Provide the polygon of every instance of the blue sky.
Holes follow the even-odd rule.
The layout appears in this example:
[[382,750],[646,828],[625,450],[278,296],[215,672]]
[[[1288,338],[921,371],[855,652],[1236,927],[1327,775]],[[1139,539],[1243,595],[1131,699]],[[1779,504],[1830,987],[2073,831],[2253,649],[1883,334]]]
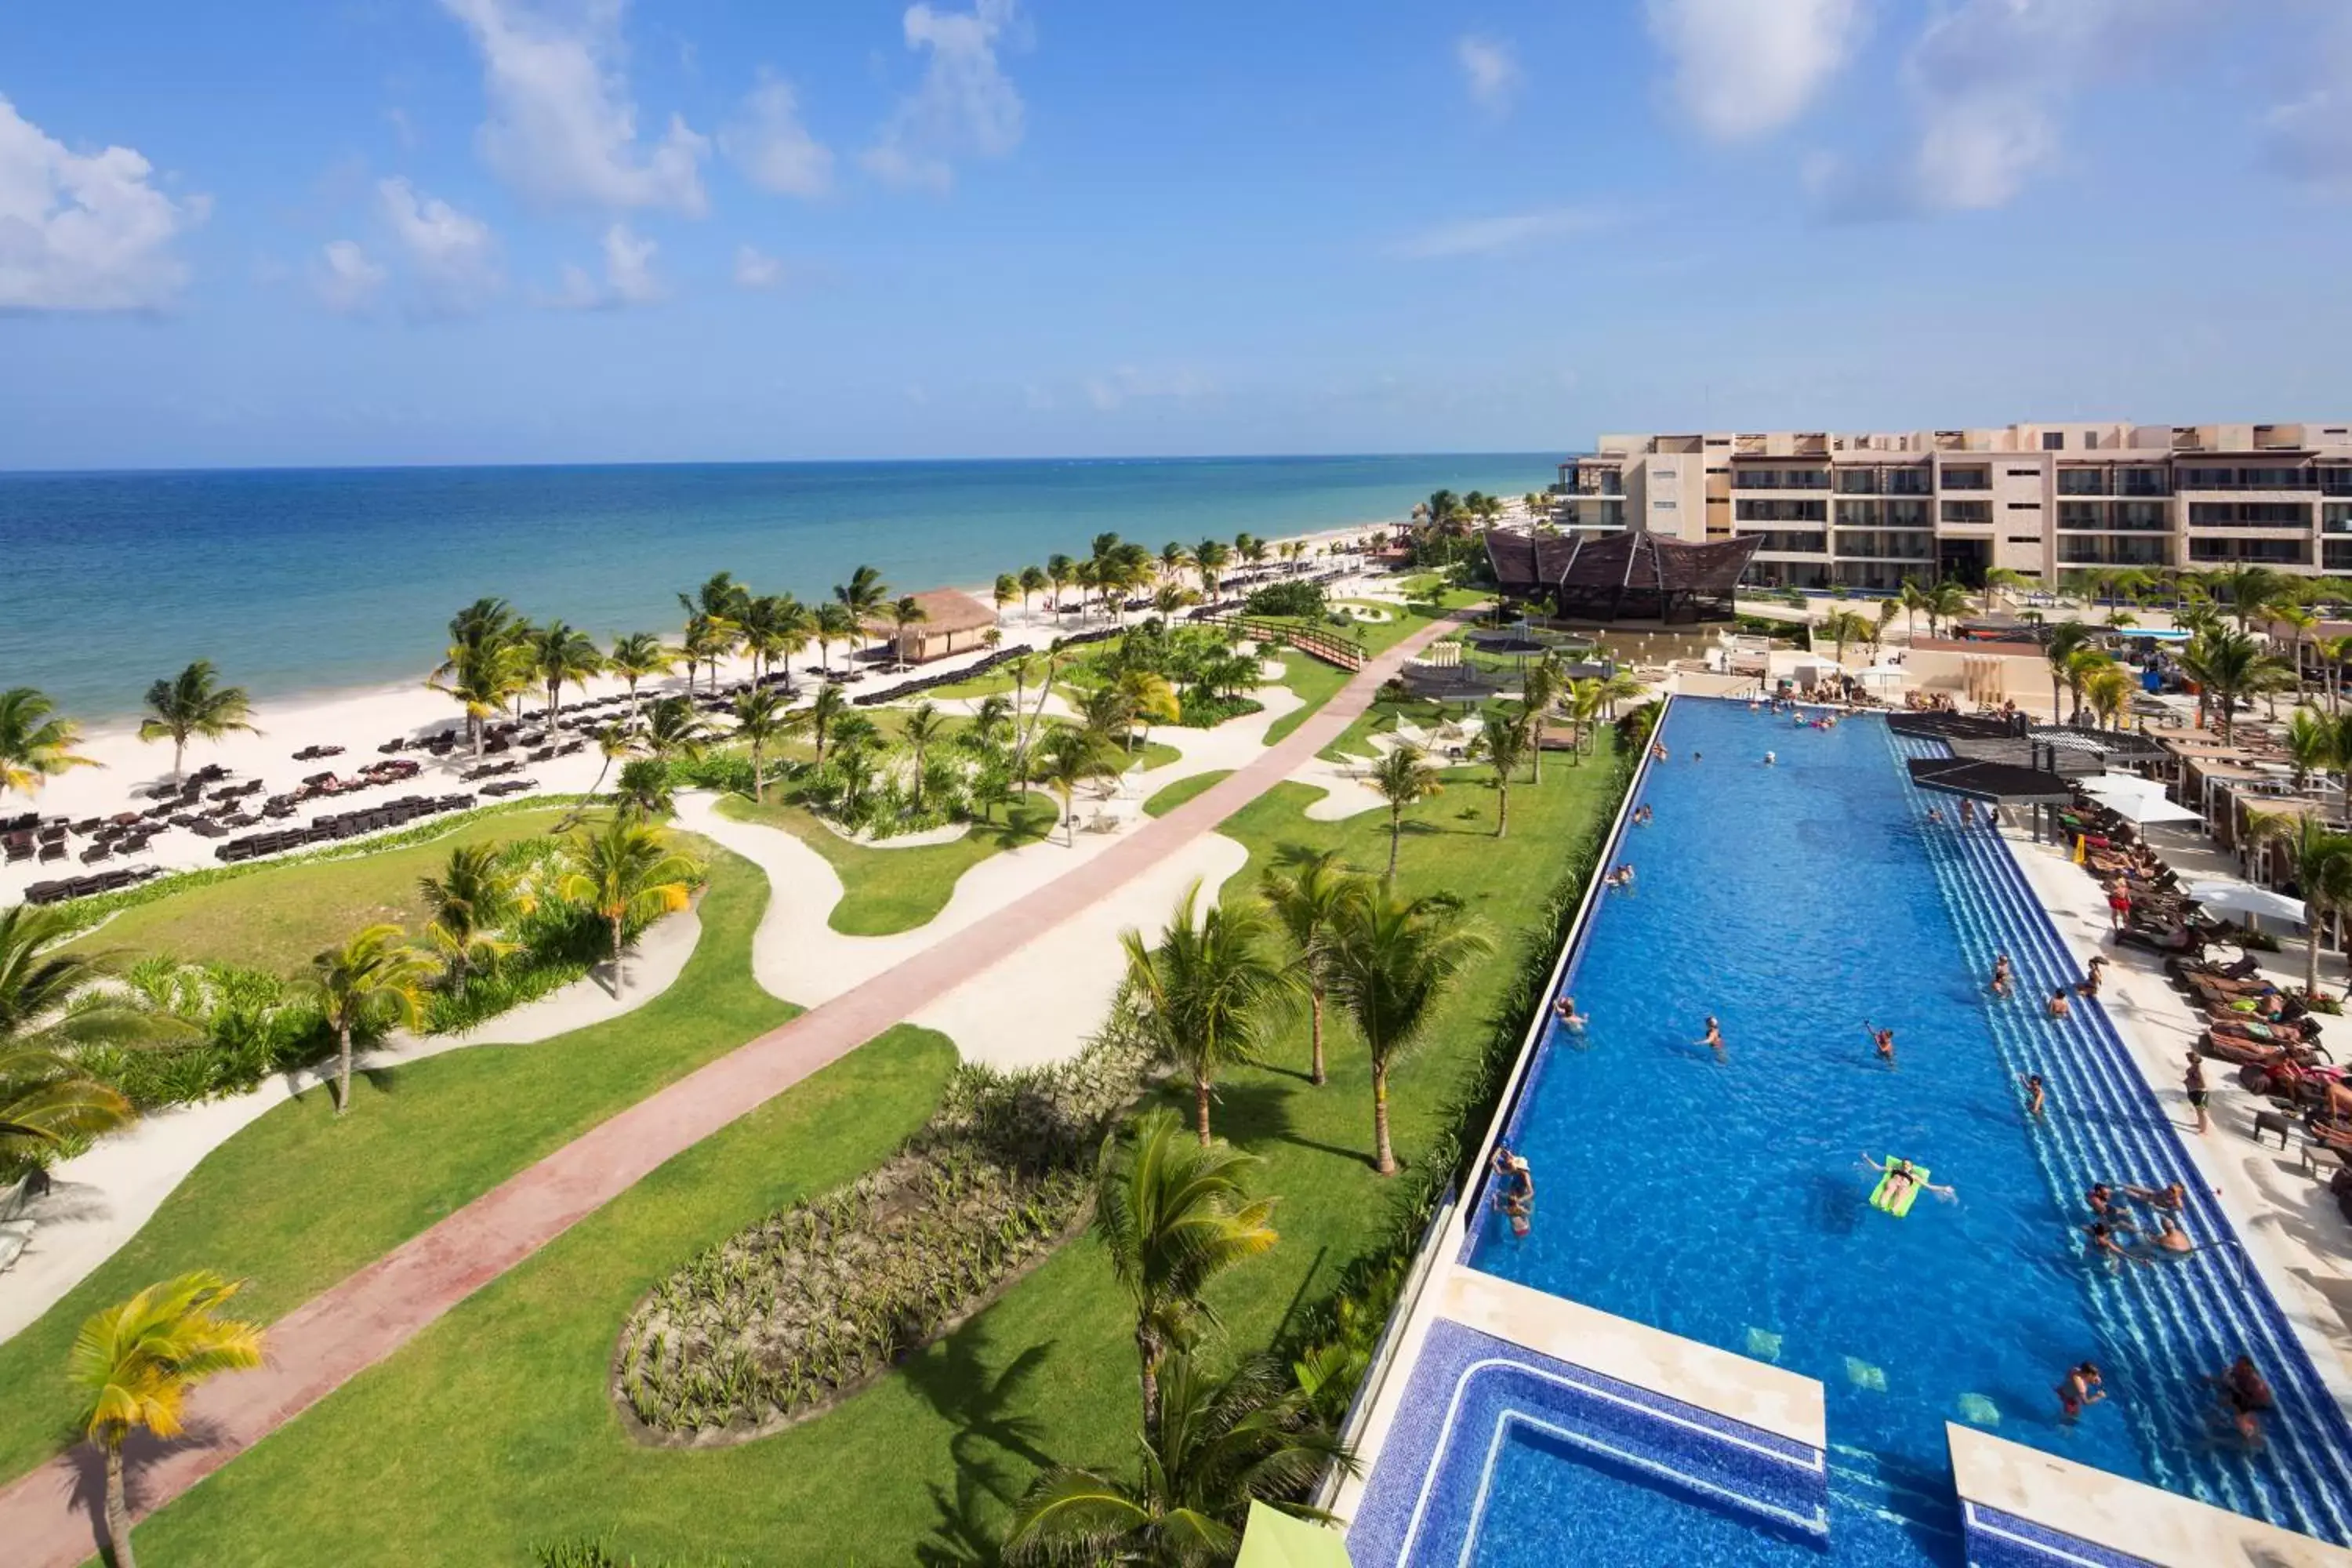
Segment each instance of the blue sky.
[[2038,417],[2280,418],[2352,412],[2352,6],[2318,0],[1578,0],[1573,4],[1132,6],[1057,1],[363,0],[198,5],[87,1],[0,10],[0,468],[1575,448],[1602,429],[1948,426]]

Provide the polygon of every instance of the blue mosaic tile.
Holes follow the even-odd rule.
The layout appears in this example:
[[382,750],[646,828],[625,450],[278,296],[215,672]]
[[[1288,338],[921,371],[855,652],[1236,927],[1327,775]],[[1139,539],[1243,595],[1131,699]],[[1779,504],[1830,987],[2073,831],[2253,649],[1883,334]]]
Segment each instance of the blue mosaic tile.
[[1980,1504],[1968,1503],[1965,1510],[1969,1568],[2160,1568],[2150,1561],[2095,1543]]

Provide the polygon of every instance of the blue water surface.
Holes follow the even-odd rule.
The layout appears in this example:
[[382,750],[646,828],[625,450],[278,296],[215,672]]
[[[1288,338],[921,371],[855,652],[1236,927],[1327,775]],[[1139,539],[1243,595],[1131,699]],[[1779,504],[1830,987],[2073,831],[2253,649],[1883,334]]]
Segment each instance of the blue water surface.
[[899,592],[983,583],[1059,552],[1083,557],[1096,533],[1111,531],[1152,548],[1250,531],[1265,538],[1402,517],[1435,488],[1517,495],[1554,480],[1556,458],[1547,455],[691,465],[0,475],[0,686],[36,685],[85,721],[133,711],[150,681],[203,656],[258,695],[421,679],[441,655],[449,615],[481,595],[503,595],[533,618],[563,618],[595,634],[674,630],[682,618],[674,595],[724,569],[764,592],[820,598],[860,563],[873,563]]
[[[1643,790],[1656,823],[1627,829],[1619,856],[1636,867],[1636,891],[1605,894],[1569,984],[1591,1026],[1580,1039],[1554,1031],[1511,1131],[1538,1181],[1532,1234],[1514,1239],[1496,1215],[1484,1218],[1472,1259],[1479,1268],[1818,1378],[1827,1388],[1834,1559],[1859,1563],[1959,1560],[1944,1423],[1967,1423],[2075,1460],[2341,1539],[2343,1417],[2331,1407],[2279,1437],[2294,1458],[2248,1457],[2215,1444],[2200,1377],[2242,1348],[2259,1353],[2273,1378],[2309,1376],[2201,1194],[2189,1225],[2211,1251],[2113,1279],[2083,1252],[2081,1184],[2163,1179],[2179,1153],[2146,1089],[2094,1071],[2094,1010],[2062,1026],[2042,1019],[2040,997],[2071,959],[2020,948],[2026,995],[1996,1002],[1984,984],[1995,928],[1975,921],[1969,858],[2006,854],[1990,834],[1927,825],[1881,721],[1854,719],[1825,733],[1729,702],[1676,702]],[[1864,1155],[1909,1157],[1958,1192],[1896,1220],[1869,1209]],[[2052,1390],[2068,1365],[2099,1361],[2111,1398],[2067,1424]],[[2052,1079],[2053,1122],[2030,1125],[2017,1076],[2030,1069]],[[1728,1049],[1719,1061],[1700,1041],[1706,1015],[1717,1016]],[[1871,1025],[1895,1030],[1896,1065],[1874,1058]],[[2084,1169],[2135,1159],[2149,1168]]]
[[1707,1568],[1800,1568],[1822,1563],[1822,1550],[1811,1542],[1771,1532],[1732,1508],[1716,1506],[1684,1490],[1666,1489],[1638,1468],[1527,1427],[1515,1426],[1496,1447],[1469,1560],[1470,1568],[1549,1568],[1560,1563],[1704,1565]]

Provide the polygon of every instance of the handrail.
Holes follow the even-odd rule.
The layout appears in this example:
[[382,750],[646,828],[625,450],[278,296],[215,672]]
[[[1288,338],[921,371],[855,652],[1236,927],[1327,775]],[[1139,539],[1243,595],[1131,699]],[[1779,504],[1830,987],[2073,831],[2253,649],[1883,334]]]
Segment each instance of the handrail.
[[1198,618],[1220,625],[1237,626],[1261,641],[1275,640],[1349,671],[1360,670],[1367,657],[1360,642],[1351,636],[1346,638],[1313,628],[1297,626],[1237,613],[1210,612]]

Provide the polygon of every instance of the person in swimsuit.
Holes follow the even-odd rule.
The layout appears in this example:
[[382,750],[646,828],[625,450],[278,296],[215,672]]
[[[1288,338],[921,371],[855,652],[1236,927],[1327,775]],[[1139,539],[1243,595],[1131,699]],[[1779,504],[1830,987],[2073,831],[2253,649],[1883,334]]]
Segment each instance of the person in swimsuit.
[[1891,1068],[1895,1066],[1895,1058],[1893,1030],[1886,1028],[1873,1028],[1872,1033],[1876,1057]]
[[2201,1058],[2192,1048],[2188,1055],[2184,1086],[2189,1101],[2195,1113],[2197,1132],[2201,1135],[2210,1131],[2209,1095]]
[[2023,1077],[2022,1080],[2026,1092],[2028,1115],[2037,1121],[2043,1117],[2045,1107],[2045,1087],[2043,1079],[2038,1074],[2028,1074]]
[[2147,1259],[2137,1257],[2119,1243],[2110,1225],[2104,1221],[2097,1221],[2084,1228],[2095,1255],[2103,1258],[2111,1271],[2119,1271],[2125,1261],[2146,1263]]
[[1704,1037],[1702,1043],[1714,1051],[1719,1059],[1726,1058],[1726,1046],[1717,1019],[1710,1015],[1706,1018]]
[[2119,1229],[2137,1230],[2137,1225],[2121,1206],[2112,1188],[2103,1181],[2095,1184],[2084,1194],[2085,1201],[2095,1217]]
[[2150,1240],[2150,1245],[2168,1256],[2189,1256],[2197,1248],[2171,1215],[2167,1214],[2159,1216],[2159,1230],[2158,1235]]
[[2128,922],[2132,905],[2129,890],[2124,880],[2118,878],[2110,882],[2107,898],[2111,919],[2111,930],[2119,933]]
[[2013,987],[2013,972],[2011,958],[2003,952],[1997,955],[1990,980],[1990,990],[1994,995],[2005,998],[2011,994]]
[[1554,1012],[1558,1020],[1566,1029],[1581,1034],[1589,1021],[1588,1016],[1578,1013],[1573,996],[1564,994],[1554,1003]]
[[2104,971],[2109,962],[2102,955],[2094,955],[2088,962],[2085,979],[2077,985],[2077,993],[2086,998],[2096,998],[2099,994],[2103,982]]
[[1898,1206],[1906,1191],[1915,1186],[1949,1201],[1956,1199],[1956,1191],[1952,1186],[1922,1182],[1911,1161],[1898,1157],[1890,1157],[1884,1161],[1875,1160],[1865,1150],[1861,1156],[1864,1165],[1887,1178],[1886,1199],[1889,1207]]
[[1927,815],[1927,821],[1932,825],[1941,825],[1946,821],[1939,806],[1930,805]]
[[2063,1020],[2071,1016],[2071,1006],[2066,990],[2063,986],[2053,989],[2046,1005],[2047,1016],[2053,1020]]
[[1764,755],[1764,762],[1766,765],[1775,765],[1777,762],[1777,755],[1774,752],[1769,751]]
[[2262,1447],[2262,1417],[2274,1407],[2274,1395],[2249,1356],[2242,1355],[2225,1373],[2207,1379],[2220,1393],[2222,1410],[2242,1440],[2249,1449]]
[[1974,816],[1973,801],[1964,795],[1958,804],[1958,824],[1964,827],[1973,826]]
[[2119,1189],[2123,1196],[2159,1211],[2173,1214],[2182,1213],[2185,1204],[2185,1187],[2177,1181],[2159,1188],[2127,1184]]
[[2100,1371],[2094,1363],[2086,1361],[2068,1370],[2061,1384],[2054,1388],[2062,1405],[2062,1420],[2071,1425],[2088,1405],[2100,1402],[2106,1397]]

